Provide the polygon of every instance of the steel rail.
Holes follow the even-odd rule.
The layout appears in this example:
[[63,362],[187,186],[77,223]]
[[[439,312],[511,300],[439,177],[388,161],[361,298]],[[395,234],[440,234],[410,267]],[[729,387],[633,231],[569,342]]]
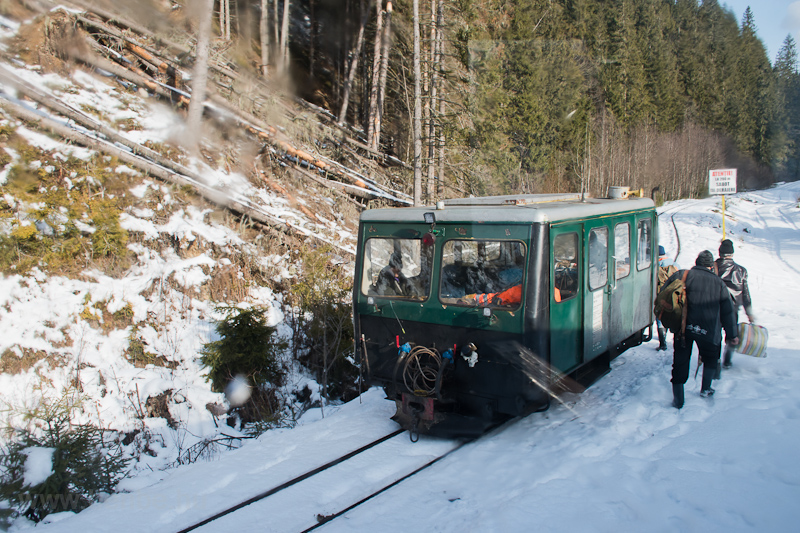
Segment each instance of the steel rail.
[[404,429],[399,429],[391,433],[327,463],[268,490],[252,497],[242,502],[223,511],[217,513],[199,522],[178,531],[177,533],[187,533],[227,515],[239,510],[251,504],[264,499],[272,495],[309,478],[343,462],[371,448],[404,432]]

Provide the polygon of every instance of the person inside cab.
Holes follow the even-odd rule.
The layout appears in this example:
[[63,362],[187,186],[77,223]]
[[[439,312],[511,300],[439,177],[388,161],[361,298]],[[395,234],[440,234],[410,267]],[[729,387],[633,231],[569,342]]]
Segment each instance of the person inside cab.
[[388,265],[382,269],[379,274],[376,286],[377,293],[382,296],[405,296],[409,294],[409,283],[406,277],[402,272],[403,263],[402,256],[399,251],[395,251],[391,256]]

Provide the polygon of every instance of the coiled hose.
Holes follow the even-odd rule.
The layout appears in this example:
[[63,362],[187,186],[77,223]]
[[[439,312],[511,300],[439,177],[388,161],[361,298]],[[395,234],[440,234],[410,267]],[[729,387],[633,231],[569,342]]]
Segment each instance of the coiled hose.
[[416,346],[410,352],[406,358],[403,370],[403,381],[408,391],[412,391],[417,396],[423,397],[430,396],[436,393],[437,377],[442,366],[442,357],[435,348],[428,348],[424,346]]

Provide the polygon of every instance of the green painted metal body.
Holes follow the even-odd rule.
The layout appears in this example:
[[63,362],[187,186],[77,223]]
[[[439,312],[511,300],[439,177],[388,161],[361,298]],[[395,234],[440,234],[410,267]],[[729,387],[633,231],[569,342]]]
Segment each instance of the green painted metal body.
[[[519,414],[548,406],[550,386],[567,375],[580,376],[582,369],[600,365],[607,372],[608,362],[625,349],[641,342],[644,330],[651,325],[657,262],[655,238],[657,219],[653,203],[646,199],[592,200],[583,203],[577,198],[535,201],[535,196],[532,201],[523,205],[483,205],[477,198],[474,205],[449,205],[442,209],[407,208],[364,211],[360,228],[353,300],[358,349],[372,382],[382,384],[399,400],[402,394],[413,394],[398,376],[403,357],[398,348],[405,343],[433,348],[440,354],[452,348],[454,357],[446,373],[442,371],[435,401],[456,406],[455,411],[466,411],[469,416],[484,417],[498,413]],[[497,288],[508,259],[508,250],[516,250],[521,259],[521,302],[509,304],[490,295],[492,303],[480,303],[481,294],[449,294],[453,280],[468,279],[475,263],[486,269]],[[377,295],[374,269],[382,265],[379,256],[388,257],[392,245],[397,256],[401,251],[420,285],[413,297]],[[464,346],[477,345],[478,364],[468,366]],[[421,250],[421,259],[408,260],[408,243]],[[475,248],[471,264],[455,252]],[[427,233],[436,237],[433,245],[417,244]],[[435,215],[435,225],[424,222],[425,212]],[[605,262],[605,278],[595,265]],[[532,372],[531,360],[537,369],[546,368],[546,373]],[[473,291],[466,281],[464,292]]]

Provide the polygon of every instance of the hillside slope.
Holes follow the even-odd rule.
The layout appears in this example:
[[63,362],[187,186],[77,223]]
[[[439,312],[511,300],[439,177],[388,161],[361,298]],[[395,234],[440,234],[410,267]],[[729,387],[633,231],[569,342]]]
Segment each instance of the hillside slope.
[[[61,8],[41,17],[0,18],[0,223],[0,411],[8,427],[36,429],[26,416],[43,403],[67,400],[76,407],[74,423],[86,423],[108,430],[134,460],[131,473],[156,470],[197,458],[195,444],[208,447],[206,456],[241,444],[244,434],[225,423],[226,399],[212,391],[198,358],[204,344],[218,337],[214,327],[230,307],[263,309],[282,340],[295,340],[296,309],[287,299],[292,285],[303,275],[303,255],[314,248],[329,250],[330,268],[346,276],[349,257],[354,253],[357,216],[367,198],[405,201],[377,183],[384,179],[378,166],[352,168],[327,158],[323,151],[334,146],[332,130],[311,109],[273,95],[275,128],[262,128],[260,119],[221,101],[208,104],[199,155],[183,147],[185,108],[114,73],[54,54],[52,35],[84,16]],[[305,408],[319,399],[318,386],[295,358],[304,348],[292,345],[280,358],[288,377],[274,388],[275,403],[288,409],[275,415],[273,425],[295,424]],[[308,128],[282,127],[294,121],[308,124]],[[362,184],[342,182],[360,176]]]

